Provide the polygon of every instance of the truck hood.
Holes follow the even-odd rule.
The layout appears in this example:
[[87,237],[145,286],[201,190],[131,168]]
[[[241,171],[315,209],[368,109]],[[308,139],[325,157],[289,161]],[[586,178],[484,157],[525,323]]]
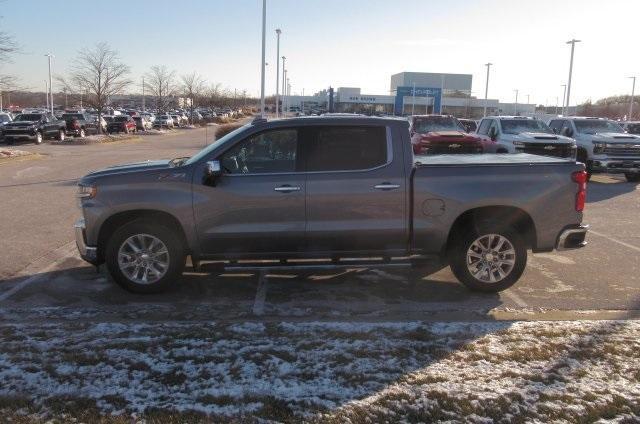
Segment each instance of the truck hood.
[[94,171],[88,174],[83,178],[92,178],[113,175],[144,171],[170,168],[170,160],[148,160],[150,161],[139,162],[120,165],[110,167],[100,170]]
[[19,127],[30,126],[38,124],[38,121],[11,121],[13,122],[6,123],[5,126],[8,127]]
[[528,132],[524,132],[516,135],[514,134],[507,135],[514,141],[520,141],[533,144],[537,143],[546,144],[551,142],[555,142],[563,144],[573,144],[574,140],[571,138],[559,135],[546,133]]
[[622,142],[620,143],[629,142],[636,143],[640,141],[640,137],[636,135],[624,133],[595,133],[594,136],[594,141],[605,141],[608,143]]

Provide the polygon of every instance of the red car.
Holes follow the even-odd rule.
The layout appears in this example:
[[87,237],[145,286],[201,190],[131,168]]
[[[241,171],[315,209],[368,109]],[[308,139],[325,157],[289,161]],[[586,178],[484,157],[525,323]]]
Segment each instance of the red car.
[[482,153],[483,150],[480,138],[466,133],[464,126],[455,117],[448,115],[415,115],[410,117],[410,124],[411,142],[414,154],[441,154],[464,153]]
[[128,133],[131,132],[136,132],[137,128],[136,123],[132,117],[128,115],[118,115],[113,118],[113,120],[108,123],[107,128],[107,133],[120,132]]

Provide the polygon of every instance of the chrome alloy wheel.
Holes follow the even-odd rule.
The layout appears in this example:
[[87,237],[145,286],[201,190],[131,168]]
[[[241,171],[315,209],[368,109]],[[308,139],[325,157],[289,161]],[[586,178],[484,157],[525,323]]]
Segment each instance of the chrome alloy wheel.
[[497,234],[486,234],[478,238],[472,243],[467,252],[466,261],[468,270],[473,277],[479,281],[485,283],[496,283],[501,281],[509,275],[514,267],[516,259],[516,254],[513,244],[506,238]]
[[130,237],[123,242],[118,251],[118,263],[120,271],[131,281],[138,284],[150,284],[154,283],[162,278],[168,270],[170,262],[170,258],[168,250],[166,246],[161,240],[154,236],[147,234],[137,234]]

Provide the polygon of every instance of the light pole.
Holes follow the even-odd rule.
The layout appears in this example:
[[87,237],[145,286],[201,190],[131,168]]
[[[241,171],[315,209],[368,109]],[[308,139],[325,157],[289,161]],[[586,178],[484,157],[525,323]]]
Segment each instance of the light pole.
[[565,109],[566,91],[567,85],[565,84],[560,85],[563,87],[563,98],[561,112],[564,117],[565,115]]
[[412,115],[414,115],[415,109],[415,82],[413,83],[412,94]]
[[518,105],[518,96],[519,90],[517,89],[515,89],[515,100],[514,111],[514,115],[517,116],[518,114],[518,109],[517,111]]
[[555,113],[555,115],[558,115],[558,105],[559,99],[557,95],[556,98]]
[[49,98],[50,102],[50,110],[53,115],[54,104],[53,106],[53,101],[52,80],[52,59],[54,56],[50,53],[48,53],[44,56],[48,57],[48,62],[49,82],[49,86],[50,94]]
[[570,113],[569,107],[570,101],[570,95],[572,78],[572,74],[574,54],[575,44],[581,41],[581,40],[572,39],[565,44],[571,44],[570,64],[566,98],[566,114],[569,115]]
[[142,76],[142,110],[144,113],[145,109],[145,85],[144,76]]
[[48,109],[49,105],[49,92],[47,80],[45,80],[47,79],[43,80],[45,85],[45,96],[46,106]]
[[285,116],[284,112],[285,92],[286,70],[285,66],[286,62],[286,57],[282,55],[282,67],[283,71],[282,80],[282,84],[281,89],[282,87],[282,115]]
[[263,0],[262,13],[262,48],[261,71],[261,105],[261,117],[264,118],[265,106],[265,59],[266,37],[266,0]]
[[[280,36],[282,31],[280,29],[276,29],[277,39],[277,51],[276,60],[277,64],[276,77],[276,114],[276,118],[280,117],[279,116],[279,110],[280,106],[279,101],[279,90],[280,78],[279,74],[280,66],[280,59],[279,61],[280,55],[279,53],[280,49]],[[284,56],[283,58],[283,67],[284,65]]]
[[487,67],[486,76],[485,95],[485,101],[484,105],[483,118],[487,116],[486,110],[487,111],[488,91],[489,78],[490,68],[492,65],[492,63],[486,63],[485,66]]
[[282,94],[283,98],[282,115],[286,116],[288,98],[287,100],[287,80],[288,82],[287,75],[287,69],[283,69],[283,81]]
[[632,84],[632,90],[629,109],[629,114],[627,120],[628,121],[632,120],[633,106],[634,101],[635,87],[636,77],[634,76],[628,78],[632,79],[633,83]]

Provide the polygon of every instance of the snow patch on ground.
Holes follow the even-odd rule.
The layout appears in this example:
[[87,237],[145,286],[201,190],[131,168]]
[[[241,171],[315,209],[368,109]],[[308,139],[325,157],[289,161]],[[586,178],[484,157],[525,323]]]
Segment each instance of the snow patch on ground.
[[18,150],[16,149],[0,148],[0,159],[13,158],[27,156],[32,155],[33,153],[26,151]]
[[0,414],[5,417],[76,419],[90,423],[104,416],[121,415],[150,420],[192,421],[196,419],[225,420],[326,421],[337,422],[432,421],[499,422],[522,421],[539,422],[615,420],[640,420],[640,321],[518,322],[473,322],[451,323],[399,322],[366,323],[350,322],[279,322],[93,323],[80,322],[0,324]]

